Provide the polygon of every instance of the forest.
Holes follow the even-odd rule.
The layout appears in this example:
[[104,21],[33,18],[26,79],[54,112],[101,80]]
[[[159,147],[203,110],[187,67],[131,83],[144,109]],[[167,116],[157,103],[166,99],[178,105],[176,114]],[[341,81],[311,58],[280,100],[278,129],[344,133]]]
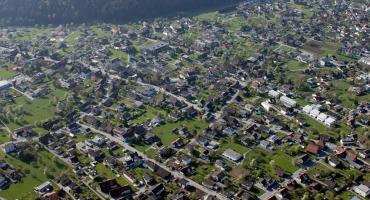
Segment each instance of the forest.
[[148,19],[158,17],[163,17],[198,12],[208,9],[216,9],[225,6],[232,5],[242,0],[0,0],[0,25],[8,25],[17,26],[21,25],[50,24],[81,23],[94,23],[98,22],[121,23],[136,20]]

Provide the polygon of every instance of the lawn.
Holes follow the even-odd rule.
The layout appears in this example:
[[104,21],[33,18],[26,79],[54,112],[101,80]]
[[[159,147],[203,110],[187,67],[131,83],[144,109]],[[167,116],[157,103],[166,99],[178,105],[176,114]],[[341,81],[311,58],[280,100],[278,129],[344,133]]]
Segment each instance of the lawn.
[[9,188],[3,191],[0,191],[0,196],[9,199],[36,199],[37,195],[33,190],[33,188],[52,178],[61,174],[64,172],[69,170],[67,166],[61,161],[57,159],[51,154],[45,150],[37,150],[37,160],[33,162],[29,163],[23,162],[12,156],[6,156],[5,160],[14,167],[19,170],[25,175],[20,182],[16,184],[12,184]]
[[347,82],[344,80],[335,80],[337,81],[332,81],[331,83],[334,87],[335,88],[334,93],[335,96],[338,100],[342,102],[345,107],[350,108],[356,108],[358,103],[360,103],[364,101],[366,101],[370,98],[370,94],[365,95],[361,96],[357,96],[347,90],[351,87],[351,84]]
[[275,174],[275,169],[279,168],[284,170],[288,174],[292,174],[299,168],[295,166],[293,162],[293,158],[281,151],[275,153],[271,153],[264,150],[258,148],[251,151],[246,154],[243,165],[245,169],[247,169],[252,176],[255,176],[255,178],[270,176],[277,178]]
[[142,180],[143,176],[145,173],[150,175],[154,176],[154,174],[150,169],[141,167],[138,167],[134,169],[129,172],[132,172],[137,180]]
[[243,154],[247,152],[248,150],[248,148],[242,145],[237,143],[230,138],[231,139],[223,140],[220,144],[218,151],[221,155],[225,150],[230,149],[231,149],[239,153]]
[[196,174],[190,177],[193,180],[199,183],[202,183],[200,182],[204,181],[205,177],[211,173],[214,169],[214,166],[207,164],[198,164],[196,167],[195,172],[196,170]]
[[6,143],[10,141],[10,137],[8,132],[5,130],[0,128],[0,144],[2,144]]
[[328,176],[328,175],[332,173],[332,170],[327,167],[326,166],[319,163],[307,170],[307,174],[313,177],[317,178],[321,179],[319,178],[324,178]]
[[226,26],[231,30],[229,31],[235,32],[240,31],[240,30],[246,23],[245,19],[241,17],[235,17],[237,18],[233,18],[226,23]]
[[113,54],[109,57],[112,59],[116,59],[116,58],[120,59],[121,62],[125,64],[129,63],[128,62],[128,54],[125,52],[119,50],[111,49],[113,48],[109,49],[112,53]]
[[0,67],[0,80],[7,80],[12,78],[17,75],[15,74],[17,73],[9,71],[6,67]]
[[66,38],[65,36],[64,42],[68,45],[74,46],[75,43],[78,38],[80,37],[81,33],[80,31],[75,31],[71,32]]
[[298,167],[293,164],[293,162],[292,157],[291,157],[286,154],[282,152],[278,152],[278,153],[273,155],[272,158],[272,160],[274,160],[276,165],[285,171],[290,173],[294,173],[297,169],[298,171]]
[[285,65],[287,67],[285,68],[291,71],[297,71],[305,69],[307,66],[307,65],[296,60],[292,60],[288,61]]
[[144,124],[142,123],[150,121],[154,118],[159,115],[161,115],[165,117],[167,116],[167,112],[163,110],[149,106],[147,106],[145,107],[145,111],[142,115],[131,121],[132,124]]
[[300,119],[304,119],[304,120],[309,126],[310,127],[315,130],[319,132],[320,133],[327,131],[327,130],[326,126],[325,126],[319,122],[315,119],[314,119],[307,115],[303,114],[299,114],[298,117]]
[[147,149],[145,152],[145,154],[149,157],[154,159],[156,157],[158,150],[153,148],[149,148],[151,149]]
[[179,136],[171,132],[175,128],[187,127],[190,131],[192,134],[195,130],[198,134],[199,133],[205,129],[208,125],[205,121],[199,118],[197,118],[193,120],[183,120],[175,123],[169,122],[156,128],[152,129],[152,132],[158,136],[161,140],[164,145],[168,145],[170,144],[179,137]]
[[24,32],[18,32],[14,35],[15,37],[13,38],[17,41],[32,41],[36,40],[38,36],[45,36],[49,34],[50,34],[53,29],[51,28],[47,28],[39,27],[37,28],[26,28]]
[[121,176],[117,176],[118,174],[114,171],[103,164],[102,163],[98,163],[95,168],[99,175],[107,179],[116,179],[119,184],[124,185],[131,185],[131,183],[125,178]]
[[20,107],[24,110],[23,114],[17,116],[18,122],[16,123],[13,121],[7,124],[13,130],[22,126],[29,125],[33,125],[38,122],[49,119],[54,117],[54,113],[56,110],[56,106],[52,102],[53,98],[56,97],[62,98],[61,97],[65,96],[66,92],[62,90],[55,90],[48,95],[42,98],[38,98],[30,101],[23,96],[19,96],[15,98],[15,104],[11,105],[8,105],[8,107]]

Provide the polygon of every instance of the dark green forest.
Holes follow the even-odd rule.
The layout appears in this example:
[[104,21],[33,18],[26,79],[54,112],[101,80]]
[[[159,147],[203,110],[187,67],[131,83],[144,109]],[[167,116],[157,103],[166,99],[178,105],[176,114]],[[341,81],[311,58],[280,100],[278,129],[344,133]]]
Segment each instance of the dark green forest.
[[117,23],[163,16],[169,16],[181,13],[197,12],[206,9],[218,8],[222,6],[232,5],[242,0],[0,0],[0,25],[23,25],[46,24],[61,24],[73,22],[76,23],[83,23],[106,22]]

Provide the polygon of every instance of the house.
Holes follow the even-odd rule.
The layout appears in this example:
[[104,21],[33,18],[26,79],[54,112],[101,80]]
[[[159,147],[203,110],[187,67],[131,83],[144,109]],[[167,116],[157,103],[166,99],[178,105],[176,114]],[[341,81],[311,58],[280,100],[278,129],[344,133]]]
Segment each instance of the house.
[[228,178],[225,173],[221,172],[216,172],[218,171],[214,172],[211,174],[211,178],[216,182],[223,182],[228,179]]
[[261,183],[263,186],[264,187],[267,189],[273,188],[277,183],[277,181],[271,177],[268,177],[264,179],[261,181]]
[[206,187],[207,188],[214,190],[217,189],[217,183],[211,179],[207,178],[209,179],[206,179],[202,181],[202,185]]
[[31,126],[27,126],[25,127],[19,128],[15,130],[15,135],[17,135],[19,137],[31,137],[37,134],[33,131],[33,130]]
[[337,120],[333,117],[329,116],[325,119],[324,124],[329,127],[333,127],[335,125],[336,121]]
[[273,107],[272,104],[271,104],[267,101],[265,101],[261,103],[262,106],[267,112],[272,110]]
[[255,183],[255,181],[251,178],[246,178],[248,177],[244,178],[244,180],[240,185],[241,188],[245,190],[250,191],[254,185]]
[[189,182],[185,179],[182,178],[177,180],[177,185],[180,187],[184,189],[188,189],[192,187],[191,186]]
[[314,155],[318,155],[318,154],[320,151],[320,146],[314,143],[309,143],[311,144],[308,144],[306,148],[306,152]]
[[333,157],[332,157],[328,159],[328,163],[333,167],[337,167],[340,163],[341,162],[337,159]]
[[309,184],[311,182],[311,178],[305,173],[300,174],[299,176],[295,177],[295,179],[297,182],[297,183],[305,185]]
[[175,154],[175,151],[171,148],[168,147],[160,149],[158,153],[161,158],[165,158],[165,159],[169,158]]
[[369,149],[359,152],[359,156],[364,159],[366,159],[370,157],[370,149]]
[[304,154],[306,155],[300,156],[300,157],[296,159],[295,163],[299,166],[303,167],[309,160],[310,162],[310,156],[308,154]]
[[158,184],[154,186],[153,186],[147,190],[146,194],[148,195],[150,199],[160,199],[165,192],[165,188],[163,184],[161,183]]
[[243,156],[243,155],[231,149],[227,149],[222,155],[228,159],[233,161],[236,162],[240,162],[242,160]]
[[115,128],[114,130],[113,128],[113,133],[119,137],[121,137],[121,138],[124,142],[128,142],[132,141],[135,137],[135,135],[133,131],[126,130],[121,128]]
[[13,143],[7,143],[3,145],[2,144],[2,149],[4,153],[8,154],[16,151],[16,145]]
[[127,185],[126,186],[122,186],[118,183],[116,179],[113,179],[105,181],[99,183],[99,188],[100,192],[104,194],[105,196],[109,196],[113,199],[121,199],[128,196],[128,195],[132,193],[131,187]]
[[11,83],[9,81],[3,80],[1,81],[0,82],[0,91],[6,90],[11,87]]
[[340,157],[345,157],[346,153],[345,148],[342,146],[337,146],[335,152],[336,150],[336,155]]
[[351,134],[347,136],[346,137],[341,139],[340,142],[342,146],[352,146],[356,144],[356,138],[354,134]]
[[52,186],[51,182],[49,181],[47,181],[42,184],[34,188],[36,192],[41,193],[41,194],[51,192],[53,187]]
[[288,189],[284,187],[280,189],[279,189],[276,195],[277,198],[280,199],[284,199],[288,194]]
[[0,175],[0,189],[5,189],[10,183],[8,179],[4,176],[1,174]]
[[157,42],[153,44],[146,47],[145,47],[143,52],[145,52],[147,54],[157,55],[159,53],[168,49],[169,49],[169,43],[165,42]]
[[154,177],[146,173],[144,173],[142,177],[145,184],[148,185],[153,185],[151,184],[155,183],[155,181]]
[[277,99],[280,95],[280,93],[274,90],[270,90],[268,93],[268,95],[269,97]]
[[369,196],[370,194],[370,190],[368,186],[364,184],[363,184],[353,187],[354,192],[355,192],[361,196],[365,198]]
[[104,153],[103,152],[99,150],[95,150],[89,149],[87,153],[89,158],[93,160],[94,161],[100,162],[102,161],[104,157]]
[[223,131],[222,131],[224,135],[228,136],[232,137],[230,136],[238,135],[238,134],[237,130],[234,129],[230,127],[225,128]]
[[168,181],[169,181],[173,178],[172,177],[171,173],[161,167],[158,166],[158,167],[155,172],[158,176],[160,176],[163,180]]
[[95,136],[91,141],[92,143],[98,147],[103,147],[106,143],[106,139],[103,138],[99,136]]
[[59,198],[58,193],[56,192],[48,192],[50,193],[46,193],[41,196],[41,200],[58,200]]
[[214,166],[215,164],[215,167],[223,171],[230,171],[231,169],[227,164],[226,162],[220,159],[218,159],[217,161],[216,159]]
[[280,102],[285,106],[288,108],[292,108],[296,107],[297,103],[296,101],[286,96],[281,96],[280,98]]
[[145,134],[144,137],[144,143],[147,144],[151,144],[155,142],[159,141],[159,138],[154,134],[150,132],[149,132]]

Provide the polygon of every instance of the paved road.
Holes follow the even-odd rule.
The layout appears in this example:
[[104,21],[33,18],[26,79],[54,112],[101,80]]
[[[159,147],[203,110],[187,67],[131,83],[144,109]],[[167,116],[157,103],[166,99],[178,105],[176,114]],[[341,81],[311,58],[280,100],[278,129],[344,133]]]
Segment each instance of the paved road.
[[164,164],[157,161],[148,157],[144,154],[133,147],[124,142],[116,137],[112,136],[112,135],[94,128],[94,127],[89,126],[79,123],[82,127],[87,128],[89,128],[95,132],[102,135],[111,140],[122,146],[126,149],[132,152],[134,152],[141,156],[144,160],[150,161],[156,164],[171,173],[174,177],[175,178],[180,179],[184,179],[188,181],[190,185],[200,190],[201,190],[211,196],[216,196],[218,199],[223,200],[227,200],[227,198],[220,194],[214,191],[209,189],[198,183],[192,180],[187,178],[183,175],[180,173],[176,171],[174,171],[165,166]]
[[[306,170],[303,169],[301,168],[299,169],[295,172],[294,172],[290,178],[286,179],[281,184],[280,183],[281,187],[285,187],[288,183],[296,178],[302,173]],[[258,197],[259,199],[264,200],[268,199],[269,197],[273,196],[277,193],[279,188],[277,189],[276,189],[272,191],[267,191],[262,195]]]
[[[42,143],[38,142],[41,146],[42,146],[48,151],[53,154],[53,155],[66,163],[69,167],[74,168],[74,167],[70,161],[64,158],[57,154],[53,151],[43,145]],[[81,182],[93,192],[97,195],[100,199],[105,200],[105,197],[104,197],[93,188],[85,181],[81,179]]]
[[[300,168],[292,174],[292,176],[286,179],[285,180],[285,181],[280,184],[282,186],[278,188],[273,190],[274,191],[266,191],[265,193],[258,197],[261,200],[265,200],[272,196],[273,196],[278,192],[279,188],[284,187],[291,181],[298,177],[301,174],[307,171],[308,169],[309,168],[304,169]],[[321,161],[327,157],[325,156],[323,156],[318,159],[320,160],[313,160],[314,163],[311,167],[315,165],[316,163],[321,162],[323,162]]]
[[[195,109],[200,112],[204,110],[196,104],[190,102],[185,98],[181,96],[173,94],[158,86],[134,80],[134,82],[142,86],[146,86],[150,87],[154,89],[158,92],[161,92],[173,97],[177,99],[178,100],[183,102],[189,106],[193,107]],[[111,74],[102,69],[100,69],[90,66],[87,64],[81,61],[80,62],[84,67],[88,68],[93,71],[99,70],[103,72],[101,73],[108,75],[109,78],[112,79],[116,79],[121,80],[128,81],[130,80],[121,77],[117,75]]]

